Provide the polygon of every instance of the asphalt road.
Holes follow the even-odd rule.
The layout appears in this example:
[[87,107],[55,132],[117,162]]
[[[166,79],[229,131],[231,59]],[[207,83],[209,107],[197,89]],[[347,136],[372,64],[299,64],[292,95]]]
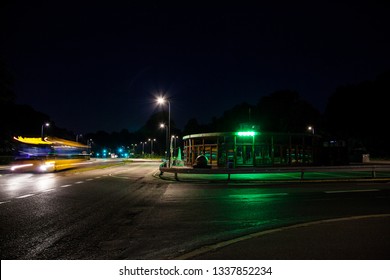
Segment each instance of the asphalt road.
[[113,259],[118,253],[114,243],[118,240],[117,236],[126,236],[134,230],[135,220],[152,206],[164,192],[158,179],[151,177],[156,168],[156,163],[143,162],[138,164],[129,164],[77,173],[77,170],[46,174],[8,174],[0,177],[0,182],[1,252],[1,259]]
[[157,176],[159,162],[134,162],[102,169],[62,172],[47,174],[1,174],[0,179],[0,249],[1,259],[174,259],[208,245],[239,238],[248,234],[315,221],[367,215],[390,214],[390,184],[386,182],[374,183],[365,182],[274,184],[253,185],[249,184],[230,184],[186,183],[161,179]]

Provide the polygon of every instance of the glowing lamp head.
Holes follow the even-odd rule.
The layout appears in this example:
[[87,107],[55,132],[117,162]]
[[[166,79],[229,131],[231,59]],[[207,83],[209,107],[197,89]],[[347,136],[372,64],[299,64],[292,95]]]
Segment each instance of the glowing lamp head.
[[162,97],[158,97],[157,100],[158,104],[164,104],[166,100],[164,100],[166,99]]

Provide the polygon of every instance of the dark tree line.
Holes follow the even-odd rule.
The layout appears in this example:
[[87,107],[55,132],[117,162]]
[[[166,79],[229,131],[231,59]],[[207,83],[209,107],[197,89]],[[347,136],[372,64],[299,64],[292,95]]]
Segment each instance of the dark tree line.
[[253,123],[259,126],[261,130],[269,132],[294,132],[301,133],[307,131],[308,124],[314,126],[317,134],[322,136],[324,140],[345,140],[351,149],[359,149],[369,153],[374,157],[390,157],[390,134],[387,128],[389,104],[388,99],[390,92],[390,70],[382,74],[372,81],[365,81],[358,84],[341,86],[330,96],[324,113],[321,113],[306,101],[302,100],[297,92],[289,90],[278,91],[261,98],[255,106],[245,103],[240,104],[227,111],[219,118],[214,118],[209,124],[203,125],[198,123],[196,119],[189,120],[183,131],[184,135],[202,132],[231,131],[236,131],[241,123]]
[[[300,133],[307,132],[308,125],[314,126],[317,134],[329,139],[345,140],[353,146],[360,147],[375,157],[390,157],[390,136],[387,129],[388,113],[388,96],[390,92],[390,72],[385,72],[372,81],[366,81],[358,84],[341,86],[329,97],[325,112],[321,113],[306,101],[301,99],[298,92],[287,90],[280,90],[259,99],[258,103],[253,105],[246,103],[239,104],[225,111],[222,116],[213,118],[208,124],[201,124],[195,119],[190,119],[182,131],[176,127],[174,120],[171,120],[171,134],[180,136],[197,133],[237,131],[241,123],[251,123],[257,125],[262,131],[273,132],[295,132]],[[57,127],[46,114],[36,111],[29,106],[16,104],[12,77],[0,59],[0,118],[1,122],[0,141],[0,154],[10,153],[12,149],[12,137],[16,135],[36,136],[42,124],[47,121],[51,121],[50,134],[67,139],[75,140],[75,134],[69,130]],[[139,130],[132,132],[125,129],[119,132],[108,133],[103,131],[93,132],[80,136],[79,141],[86,143],[92,139],[94,148],[106,147],[111,148],[122,146],[126,147],[132,144],[137,144],[150,138],[155,139],[159,144],[155,146],[157,152],[163,153],[167,141],[165,128],[159,126],[168,119],[166,111],[160,111],[153,114]]]
[[213,118],[210,124],[204,125],[199,125],[196,119],[190,119],[183,131],[184,134],[190,134],[202,132],[212,132],[237,131],[242,123],[252,123],[257,125],[262,131],[273,132],[305,132],[307,128],[308,124],[315,125],[320,122],[321,113],[305,101],[301,100],[297,92],[288,90],[283,90],[275,92],[268,96],[261,98],[257,105],[251,105],[247,103],[243,103],[235,106],[231,109],[226,111],[220,118]]
[[324,132],[348,140],[364,147],[372,155],[378,157],[390,157],[390,134],[388,130],[389,112],[389,104],[388,100],[390,92],[390,72],[385,72],[372,81],[366,81],[356,85],[351,85],[339,87],[329,99],[324,115]]
[[15,103],[16,95],[14,91],[14,81],[3,59],[0,58],[0,155],[8,154],[12,153],[14,143],[12,139],[15,136],[25,136],[36,137],[41,130],[42,123],[50,122],[50,133],[55,136],[70,139],[73,135],[73,133],[63,128],[57,127],[53,121],[51,121],[49,116],[41,112],[36,111],[35,109],[28,105],[18,104]]

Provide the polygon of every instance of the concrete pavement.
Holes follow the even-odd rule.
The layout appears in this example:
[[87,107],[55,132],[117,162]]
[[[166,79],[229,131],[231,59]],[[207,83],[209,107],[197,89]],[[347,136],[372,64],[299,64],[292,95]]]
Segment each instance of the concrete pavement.
[[390,260],[390,214],[380,214],[378,215],[358,216],[310,222],[259,232],[234,239],[203,247],[178,257],[177,259],[208,260]]

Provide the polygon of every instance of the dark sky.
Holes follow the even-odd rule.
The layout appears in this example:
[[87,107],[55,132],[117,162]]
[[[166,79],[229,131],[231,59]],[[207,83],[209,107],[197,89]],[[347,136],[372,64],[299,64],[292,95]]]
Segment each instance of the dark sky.
[[58,126],[80,133],[93,132],[98,130],[119,131],[124,128],[133,131],[141,127],[152,113],[159,109],[154,102],[155,95],[164,94],[171,100],[171,117],[182,129],[190,118],[197,118],[200,123],[208,123],[213,116],[221,116],[224,111],[244,102],[254,105],[263,97],[277,90],[289,89],[298,91],[301,97],[323,112],[328,97],[338,86],[372,79],[390,67],[390,48],[389,31],[390,23],[389,8],[371,1],[311,1],[301,5],[296,1],[274,1],[270,4],[244,5],[177,5],[158,4],[142,5],[111,1],[102,2],[68,1],[51,1],[44,4],[36,1],[12,1],[1,8],[1,40],[0,55],[4,57],[15,80],[15,90],[18,103],[28,104],[50,116]]

